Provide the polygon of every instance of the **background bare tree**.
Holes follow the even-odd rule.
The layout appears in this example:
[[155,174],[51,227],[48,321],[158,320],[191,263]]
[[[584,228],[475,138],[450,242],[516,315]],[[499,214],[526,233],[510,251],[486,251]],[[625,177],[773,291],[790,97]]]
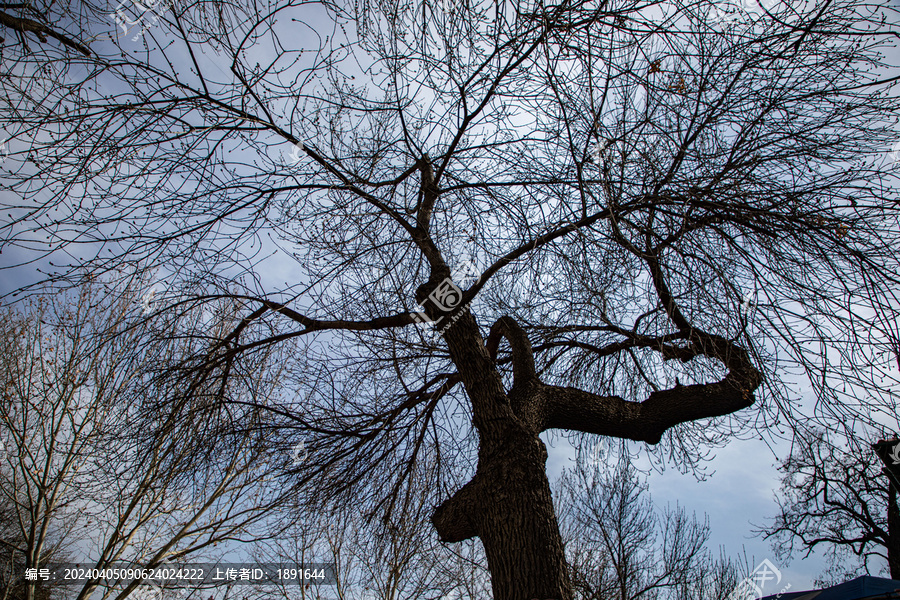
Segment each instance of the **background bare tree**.
[[[428,523],[432,508],[422,499],[428,499],[427,487],[409,488],[411,494],[397,511],[391,523],[368,522],[353,504],[340,507],[337,512],[323,513],[311,497],[304,504],[306,514],[316,516],[297,523],[268,545],[261,553],[260,562],[309,562],[312,557],[334,561],[337,583],[334,587],[316,587],[303,591],[303,597],[313,598],[398,600],[410,598],[426,598],[456,600],[479,600],[490,594],[489,576],[483,564],[484,557],[475,540],[452,548],[442,545]],[[271,591],[259,590],[258,597],[272,598]],[[285,598],[292,598],[291,589],[286,587],[280,593]]]
[[[803,551],[807,555],[821,549],[829,558],[830,566],[817,583],[831,585],[845,581],[848,574],[858,573],[861,567],[868,574],[872,570],[872,558],[884,560],[891,579],[900,579],[900,518],[895,491],[882,471],[883,464],[870,447],[872,442],[889,437],[885,431],[869,431],[856,437],[843,438],[820,431],[798,442],[790,456],[781,462],[780,468],[783,472],[781,491],[777,498],[779,513],[768,526],[760,529],[765,538],[773,540],[773,547],[782,559],[789,559],[794,552]],[[852,557],[858,558],[858,565],[853,565]]]
[[[42,566],[51,558],[64,563],[62,550],[78,556],[81,567],[102,569],[117,562],[153,567],[163,561],[216,557],[219,543],[260,540],[278,531],[266,519],[283,500],[276,476],[278,466],[257,439],[260,432],[247,423],[230,423],[231,449],[221,443],[211,451],[208,436],[221,434],[209,423],[200,392],[189,395],[193,405],[158,403],[172,410],[146,415],[147,398],[173,397],[173,383],[154,375],[189,349],[165,336],[148,337],[147,324],[134,317],[143,311],[132,290],[117,290],[97,282],[73,294],[38,298],[17,310],[6,310],[0,323],[0,374],[4,383],[0,432],[8,454],[0,474],[0,493],[9,510],[4,513],[13,536],[4,536],[12,561],[24,568]],[[266,392],[270,379],[258,371],[251,386],[239,384],[244,375],[235,370],[223,380],[224,392],[235,401]],[[140,582],[112,580],[113,586],[93,581],[69,592],[71,597],[86,598],[99,586],[102,598],[124,599]],[[200,457],[215,459],[216,468],[204,471],[194,466]],[[227,319],[211,320],[209,335],[229,327]],[[40,582],[27,582],[25,599],[34,598]]]
[[701,523],[678,506],[660,509],[656,507],[627,451],[620,447],[618,454],[598,465],[579,460],[573,468],[565,471],[557,484],[559,492],[556,503],[576,597],[586,600],[615,599],[623,600],[692,598],[699,600],[724,598],[735,588],[739,578],[736,565],[722,557],[715,559],[705,546],[709,537],[708,521]]
[[[695,467],[708,447],[779,424],[799,429],[811,419],[895,421],[896,388],[875,386],[863,364],[888,347],[898,269],[895,176],[884,159],[896,137],[895,66],[883,58],[897,13],[885,2],[780,2],[758,18],[722,24],[710,2],[523,1],[447,7],[438,3],[272,1],[175,5],[136,41],[92,42],[90,57],[47,43],[34,55],[9,45],[9,89],[62,58],[64,83],[40,97],[4,96],[0,122],[11,138],[3,172],[2,251],[11,263],[46,260],[46,281],[69,285],[79,280],[70,256],[102,273],[140,264],[162,268],[164,311],[174,315],[228,299],[243,316],[218,339],[199,326],[179,333],[197,350],[176,368],[192,398],[199,389],[218,437],[203,458],[214,462],[244,422],[257,423],[275,452],[285,452],[301,435],[309,439],[310,461],[293,470],[298,490],[312,486],[325,502],[358,506],[366,519],[391,524],[410,486],[425,485],[436,508],[431,520],[443,542],[481,539],[496,599],[573,598],[546,471],[543,432],[555,429],[580,444],[599,435],[661,445],[653,457]],[[289,342],[289,393],[248,402],[219,392],[222,374]],[[78,37],[119,30],[101,13],[84,13]],[[807,412],[787,384],[805,375],[818,401]],[[478,269],[476,281],[458,290],[451,280],[468,256]],[[155,412],[168,414],[187,400],[163,394]],[[447,473],[450,464],[472,479],[460,488]],[[423,335],[422,319],[436,320],[442,336]]]
[[[0,597],[4,600],[24,600],[26,596],[25,557],[20,550],[27,546],[27,539],[23,539],[23,534],[16,518],[16,503],[10,501],[6,498],[0,495],[0,562]],[[51,597],[52,590],[49,582],[39,581],[31,583],[34,587],[32,594],[36,600],[46,600]],[[55,555],[51,552],[46,552],[39,559],[38,567],[43,567],[48,564],[51,559],[60,560],[63,554],[58,551]],[[0,470],[7,470],[6,453],[4,452],[0,461]]]

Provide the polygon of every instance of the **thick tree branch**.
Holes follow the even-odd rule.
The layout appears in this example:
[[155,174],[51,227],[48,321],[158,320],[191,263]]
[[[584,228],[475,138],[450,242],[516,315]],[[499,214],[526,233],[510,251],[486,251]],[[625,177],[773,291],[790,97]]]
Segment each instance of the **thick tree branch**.
[[432,515],[431,520],[442,542],[449,543],[458,542],[478,536],[471,512],[478,505],[480,498],[480,480],[477,474],[474,478],[457,491],[454,495],[437,507]]
[[58,33],[49,27],[43,24],[28,18],[14,16],[4,12],[0,11],[0,24],[15,30],[25,33],[29,32],[32,33],[43,43],[47,43],[47,36],[54,38],[67,46],[77,50],[86,56],[90,56],[91,52],[87,47],[62,34]]
[[663,273],[657,256],[653,255],[644,255],[646,262],[650,268],[652,279],[658,295],[669,317],[678,328],[683,331],[690,329],[690,325],[688,321],[681,312],[676,303],[665,281]]
[[568,387],[547,387],[546,420],[541,430],[553,428],[566,429],[643,441],[653,444],[658,443],[666,430],[680,423],[706,418],[726,415],[751,406],[754,401],[753,392],[762,382],[761,374],[752,364],[746,351],[723,338],[694,330],[691,335],[693,347],[697,352],[722,361],[730,371],[718,382],[685,386],[677,385],[673,388],[654,392],[641,403],[627,401],[617,396],[605,397]]
[[502,316],[492,326],[486,343],[486,347],[492,360],[496,361],[500,338],[505,337],[509,342],[512,348],[512,359],[514,378],[514,387],[537,381],[533,352],[530,342],[525,332],[513,318],[508,316]]
[[652,393],[643,403],[627,401],[617,396],[604,397],[573,388],[549,387],[547,391],[549,397],[546,423],[543,430],[556,428],[630,439],[654,444],[658,443],[666,430],[680,423],[706,418],[726,415],[750,406],[754,400],[750,387],[739,387],[729,374],[724,380],[715,383],[680,386]]
[[418,164],[421,174],[421,202],[417,212],[417,224],[423,231],[428,232],[430,224],[431,215],[437,199],[439,191],[435,183],[433,170],[429,156],[426,153],[421,159]]

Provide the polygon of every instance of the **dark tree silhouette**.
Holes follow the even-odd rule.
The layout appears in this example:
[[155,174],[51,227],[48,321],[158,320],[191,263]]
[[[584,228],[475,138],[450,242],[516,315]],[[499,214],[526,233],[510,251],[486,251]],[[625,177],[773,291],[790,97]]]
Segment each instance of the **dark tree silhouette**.
[[[296,468],[296,484],[324,502],[349,502],[387,527],[410,485],[428,485],[437,506],[431,520],[443,542],[481,538],[497,599],[572,598],[545,465],[544,431],[556,430],[575,437],[610,436],[658,445],[657,457],[695,466],[710,445],[781,422],[792,428],[811,419],[892,418],[893,389],[875,387],[855,360],[835,361],[835,356],[871,356],[887,347],[885,328],[900,304],[889,300],[898,280],[896,174],[887,163],[899,107],[889,94],[896,75],[878,52],[894,39],[896,15],[887,4],[786,2],[724,21],[708,2],[597,2],[341,3],[288,0],[175,4],[131,41],[102,13],[82,23],[81,39],[103,32],[124,36],[116,43],[93,41],[90,56],[69,56],[64,84],[40,97],[5,102],[0,119],[11,140],[4,168],[2,250],[10,265],[44,259],[44,280],[69,285],[85,273],[158,267],[166,288],[148,318],[194,310],[225,297],[239,304],[245,317],[219,339],[199,327],[187,334],[209,343],[183,366],[189,396],[239,358],[290,343],[295,393],[249,402],[272,431],[306,440],[310,459]],[[9,86],[60,56],[62,49],[46,44],[34,56],[13,45]],[[472,480],[456,489],[439,468],[448,457],[463,458]],[[799,371],[815,389],[817,405],[805,410],[787,384]],[[227,396],[209,393],[203,402],[228,403]],[[426,484],[411,475],[436,473]]]
[[869,572],[871,558],[876,557],[886,560],[891,579],[900,579],[900,511],[897,506],[896,491],[882,472],[883,464],[869,446],[878,435],[854,437],[839,445],[821,430],[809,439],[799,442],[793,453],[780,464],[783,475],[781,492],[778,499],[779,513],[770,525],[759,531],[775,542],[773,546],[784,558],[793,553],[798,545],[808,555],[815,550],[824,549],[829,556],[834,570],[840,572],[840,565],[849,553],[858,557],[864,569]]
[[[8,32],[13,32],[20,44],[28,51],[28,38],[31,33],[40,43],[48,43],[48,38],[53,38],[58,42],[85,55],[90,57],[90,50],[83,44],[71,37],[54,25],[54,21],[67,14],[65,8],[60,9],[63,4],[56,6],[56,2],[46,2],[34,3],[27,0],[23,2],[0,3],[0,23]],[[0,44],[6,40],[0,37]]]
[[723,559],[715,560],[705,546],[709,536],[708,520],[701,523],[679,506],[655,507],[631,458],[623,448],[613,457],[614,465],[592,465],[579,460],[574,467],[565,471],[558,483],[557,510],[566,547],[575,597],[587,600],[614,598],[624,600],[659,599],[678,600],[691,598],[701,600],[724,598],[736,588],[739,580],[737,564]]

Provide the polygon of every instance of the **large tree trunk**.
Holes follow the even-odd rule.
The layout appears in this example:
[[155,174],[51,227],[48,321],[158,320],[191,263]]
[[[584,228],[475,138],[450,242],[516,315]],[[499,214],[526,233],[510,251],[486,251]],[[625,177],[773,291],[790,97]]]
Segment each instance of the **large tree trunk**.
[[[491,575],[494,598],[498,600],[570,600],[572,596],[562,541],[559,531],[545,468],[547,450],[536,434],[513,423],[501,428],[506,434],[503,439],[483,440],[477,472],[472,481],[435,511],[433,521],[443,542],[455,542],[477,535],[483,542]],[[485,452],[492,447],[495,452]]]
[[562,543],[545,468],[547,453],[543,442],[534,434],[511,435],[504,450],[487,461],[483,476],[488,483],[483,488],[478,526],[485,549],[491,574],[495,598],[523,600],[570,599],[572,595]]
[[[499,318],[485,341],[473,316],[463,306],[458,321],[446,330],[445,340],[471,402],[473,424],[480,437],[478,470],[472,480],[436,509],[431,519],[442,541],[453,543],[478,536],[485,547],[495,600],[572,600],[572,591],[545,466],[548,452],[538,436],[543,430],[558,428],[658,443],[666,429],[681,422],[731,413],[753,404],[753,390],[762,382],[746,351],[726,339],[686,326],[679,335],[687,345],[675,346],[660,342],[659,350],[666,357],[687,361],[700,354],[717,358],[730,369],[721,381],[656,391],[642,402],[627,401],[617,396],[601,396],[578,389],[543,384],[536,374],[532,349],[524,330],[510,317]],[[506,392],[495,362],[501,337],[510,343],[514,385]],[[420,303],[448,273],[445,266],[416,291]]]
[[[508,394],[504,389],[500,376],[471,315],[467,313],[446,334],[451,356],[458,369],[472,403],[472,421],[479,435],[478,467],[472,480],[435,510],[432,520],[442,541],[457,542],[478,536],[484,546],[495,600],[571,600],[572,594],[563,547],[546,473],[547,449],[538,437],[541,429],[525,407],[538,405],[541,386],[515,384]],[[517,369],[516,378],[534,383]]]
[[538,436],[541,430],[521,407],[538,399],[540,389],[533,386],[526,390],[517,385],[507,394],[473,318],[466,313],[460,320],[460,327],[454,327],[446,334],[451,353],[472,401],[473,421],[480,438],[478,466],[474,478],[436,510],[432,520],[442,541],[456,542],[478,536],[484,546],[491,575],[493,593],[495,600],[571,600],[572,592],[546,470],[547,450]]

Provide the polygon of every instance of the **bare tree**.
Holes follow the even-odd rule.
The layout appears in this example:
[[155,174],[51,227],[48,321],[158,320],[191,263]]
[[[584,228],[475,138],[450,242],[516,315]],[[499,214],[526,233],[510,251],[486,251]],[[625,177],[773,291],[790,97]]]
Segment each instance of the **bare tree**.
[[[195,402],[193,406],[167,404],[171,412],[141,415],[148,403],[141,396],[173,396],[172,384],[148,375],[187,349],[162,339],[148,342],[146,327],[135,326],[134,314],[142,312],[131,293],[106,289],[98,283],[83,288],[80,294],[33,300],[22,312],[7,309],[2,320],[0,370],[4,384],[0,431],[9,457],[0,472],[0,495],[10,506],[9,515],[14,543],[6,542],[15,563],[25,568],[43,566],[51,558],[64,563],[60,549],[88,555],[76,561],[83,567],[103,569],[119,562],[152,568],[163,561],[217,555],[213,548],[224,541],[253,541],[274,533],[265,518],[283,501],[274,466],[253,428],[230,429],[231,441],[239,446],[231,452],[209,451],[209,436],[219,434],[206,421],[211,415]],[[84,599],[100,586],[103,598],[123,599],[142,582],[111,579],[112,585],[93,579],[72,594]],[[199,457],[214,458],[217,468],[203,472],[195,467]],[[233,400],[241,399],[234,372],[226,385]],[[26,600],[34,599],[39,581],[26,584]],[[258,373],[256,391],[264,392],[268,378]]]
[[737,584],[737,570],[731,562],[723,558],[715,560],[705,547],[709,534],[708,520],[702,523],[687,515],[682,507],[657,509],[625,448],[621,448],[612,465],[592,465],[580,460],[559,479],[556,504],[571,570],[571,578],[576,597],[586,600],[611,599],[627,600],[675,598],[713,599],[725,597]]
[[[484,554],[475,540],[452,547],[441,544],[428,522],[433,508],[428,503],[429,493],[425,484],[410,487],[390,522],[368,521],[354,505],[349,504],[331,509],[317,504],[314,492],[301,501],[302,507],[295,510],[296,514],[317,515],[299,520],[280,536],[266,545],[260,556],[260,562],[283,562],[300,564],[325,560],[334,563],[337,584],[332,588],[316,587],[301,591],[302,598],[312,598],[400,600],[408,598],[424,598],[452,600],[480,600],[490,593],[489,575],[484,567]],[[279,593],[285,598],[292,598],[291,589],[285,586]],[[271,597],[271,591],[259,590],[258,597]],[[420,473],[415,476],[427,480],[424,474]]]
[[[23,600],[26,595],[25,563],[24,556],[19,550],[27,544],[27,540],[23,539],[21,529],[16,526],[15,503],[9,502],[7,498],[0,496],[0,562],[0,597],[4,600]],[[46,600],[51,597],[52,589],[50,583],[40,580],[31,584],[34,586],[33,597],[38,600]],[[53,555],[45,553],[37,567],[43,567],[52,559],[59,560],[62,554],[58,552]],[[4,447],[0,460],[0,470],[6,470],[7,466],[6,459],[7,455]]]
[[[483,564],[484,556],[472,542],[449,548],[441,544],[433,530],[429,531],[428,517],[431,511],[429,505],[421,505],[407,512],[401,511],[396,514],[394,523],[387,526],[373,526],[349,505],[339,513],[332,512],[291,528],[276,539],[260,555],[260,561],[299,564],[322,561],[333,563],[336,582],[334,586],[318,586],[300,589],[300,597],[318,600],[330,598],[341,600],[400,600],[410,598],[423,598],[457,600],[480,600],[490,593],[489,576]],[[279,597],[294,598],[293,589],[284,585],[278,592]],[[273,592],[269,589],[260,589],[253,598],[272,598]],[[310,510],[308,514],[324,514]]]
[[831,562],[830,571],[819,578],[821,583],[842,583],[847,573],[859,571],[848,564],[847,558],[855,556],[866,573],[870,572],[872,559],[886,561],[891,578],[900,580],[900,511],[897,506],[896,492],[881,470],[883,465],[869,445],[878,438],[878,432],[847,438],[844,443],[837,443],[834,436],[820,431],[804,440],[799,440],[790,456],[781,462],[780,468],[783,472],[781,491],[777,499],[780,512],[767,527],[760,528],[759,532],[773,541],[773,547],[783,559],[800,550],[807,556],[815,550],[823,550]]
[[[417,473],[429,473],[435,531],[447,544],[480,537],[497,599],[571,599],[572,592],[545,467],[544,431],[559,430],[577,441],[601,435],[663,445],[654,455],[691,467],[710,445],[781,422],[793,428],[811,418],[892,418],[896,390],[876,388],[854,360],[835,361],[834,356],[869,355],[886,345],[883,323],[898,313],[890,291],[898,282],[895,175],[885,163],[899,108],[889,95],[894,78],[881,54],[897,16],[887,4],[781,2],[753,19],[721,24],[708,2],[515,1],[485,5],[272,1],[176,5],[137,42],[91,43],[92,55],[68,57],[69,83],[47,102],[1,100],[0,122],[19,146],[4,162],[3,252],[48,261],[48,280],[65,285],[76,278],[65,252],[104,272],[141,262],[163,268],[169,291],[162,300],[171,314],[228,298],[244,316],[218,341],[199,328],[183,335],[209,341],[180,370],[221,406],[219,427],[228,428],[227,407],[241,406],[288,444],[290,435],[307,436],[311,459],[295,471],[297,487],[311,486],[332,504],[351,503],[368,519],[391,523]],[[238,403],[215,391],[216,373],[289,341],[292,392],[280,398]],[[819,401],[806,413],[784,382],[797,371],[807,376]],[[459,488],[443,469],[447,457],[461,457],[471,480]],[[468,257],[475,266],[469,285],[458,278]],[[109,31],[109,20],[87,21],[87,32]],[[441,336],[422,335],[427,320],[433,321]]]

